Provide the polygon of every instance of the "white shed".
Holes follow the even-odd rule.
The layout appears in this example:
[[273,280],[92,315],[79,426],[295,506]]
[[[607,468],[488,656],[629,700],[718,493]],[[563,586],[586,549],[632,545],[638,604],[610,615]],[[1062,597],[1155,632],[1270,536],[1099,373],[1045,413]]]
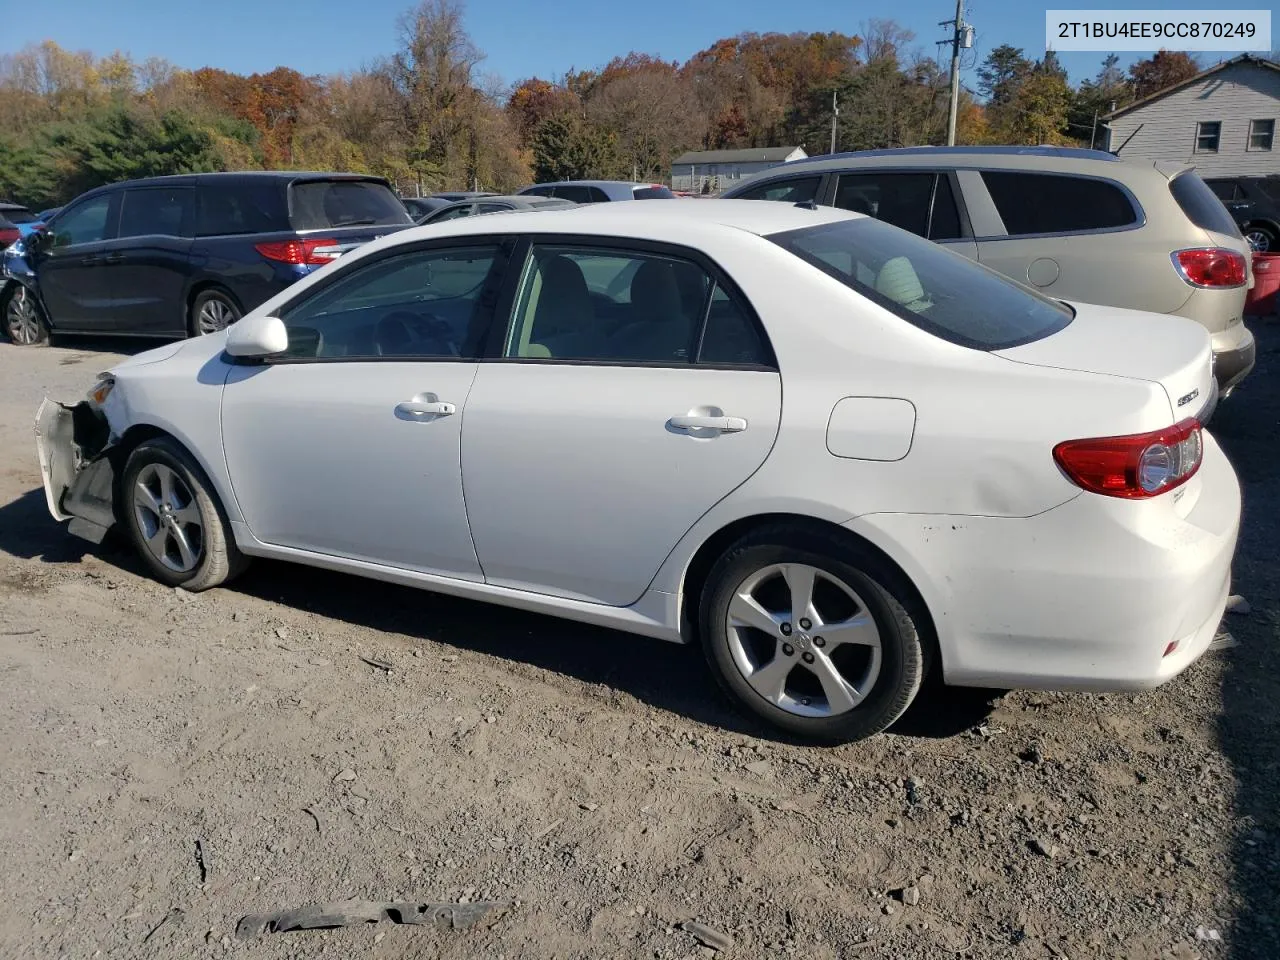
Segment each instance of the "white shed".
[[800,147],[775,147],[685,152],[672,162],[672,190],[680,192],[712,194],[722,192],[731,186],[764,170],[786,162],[806,158],[808,154]]

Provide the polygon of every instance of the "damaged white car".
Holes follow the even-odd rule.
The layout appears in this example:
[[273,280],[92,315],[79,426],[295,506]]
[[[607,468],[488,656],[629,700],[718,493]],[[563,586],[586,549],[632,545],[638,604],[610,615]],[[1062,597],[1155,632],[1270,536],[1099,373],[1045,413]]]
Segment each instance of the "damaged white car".
[[1240,512],[1237,476],[1204,424],[1216,401],[1208,334],[1190,320],[1054,301],[886,223],[829,208],[726,201],[683,205],[624,204],[466,219],[406,231],[369,244],[292,286],[225,331],[143,353],[113,368],[80,404],[44,403],[39,414],[39,452],[51,513],[93,541],[121,526],[159,581],[197,591],[227,581],[254,555],[285,559],[701,645],[721,686],[743,707],[794,734],[834,743],[882,731],[908,707],[929,671],[956,685],[1086,689],[1154,687],[1186,669],[1210,644],[1226,604]]

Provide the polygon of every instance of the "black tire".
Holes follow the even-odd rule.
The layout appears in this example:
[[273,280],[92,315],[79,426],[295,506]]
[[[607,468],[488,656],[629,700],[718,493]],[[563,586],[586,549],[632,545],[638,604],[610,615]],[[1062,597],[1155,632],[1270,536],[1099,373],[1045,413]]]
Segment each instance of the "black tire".
[[[132,543],[153,577],[163,583],[195,592],[225,583],[241,573],[249,560],[236,546],[229,522],[205,473],[179,443],[166,436],[143,441],[131,452],[126,462],[120,489],[120,513]],[[157,533],[163,522],[160,513],[137,505],[136,498],[141,483],[157,490],[155,481],[164,476],[164,471],[170,471],[181,483],[173,483],[174,496],[169,498],[171,510],[175,502],[182,507],[172,524],[181,529],[181,538],[171,532],[164,540],[164,552],[180,565],[184,557],[178,545],[180,539],[196,559],[185,570],[160,560],[149,543],[148,533]],[[192,517],[191,522],[183,522],[184,517]]]
[[[1262,224],[1252,224],[1243,231],[1250,245],[1253,252],[1264,253],[1275,253],[1277,249],[1277,235],[1275,229]],[[1256,235],[1256,241],[1251,238]]]
[[[229,295],[218,289],[207,289],[199,293],[192,302],[188,317],[188,334],[194,337],[222,329],[238,320],[242,315],[241,309]],[[213,317],[205,314],[217,315],[220,319],[213,323]]]
[[[929,621],[908,585],[902,582],[901,575],[870,550],[849,541],[791,524],[781,524],[751,533],[732,546],[712,568],[700,599],[699,631],[706,658],[721,687],[739,705],[757,717],[800,738],[826,744],[840,744],[867,738],[886,729],[908,710],[933,662],[933,640],[920,634]],[[728,623],[729,605],[739,587],[752,576],[777,564],[796,564],[814,567],[823,575],[842,582],[856,594],[859,608],[871,616],[880,637],[879,673],[869,680],[863,698],[849,710],[826,716],[801,716],[769,701],[753,687],[735,661]],[[774,656],[782,657],[785,644],[781,636],[770,639],[759,633],[766,646],[776,644]],[[815,652],[793,654],[798,668],[801,655],[811,664]],[[784,681],[788,690],[798,675],[793,670]],[[810,645],[814,640],[805,634],[803,643]],[[803,685],[807,678],[803,671],[798,678]],[[792,639],[799,646],[798,632]]]
[[0,316],[6,338],[15,345],[32,346],[47,344],[49,339],[49,329],[47,317],[39,300],[30,290],[18,283],[13,283],[0,299]]

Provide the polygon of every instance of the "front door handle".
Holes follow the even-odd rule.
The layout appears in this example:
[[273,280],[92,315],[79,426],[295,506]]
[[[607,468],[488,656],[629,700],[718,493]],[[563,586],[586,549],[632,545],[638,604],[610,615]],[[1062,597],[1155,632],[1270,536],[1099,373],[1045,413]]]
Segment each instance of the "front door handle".
[[101,258],[96,255],[86,255],[79,260],[80,264],[86,266],[95,265],[101,262]]
[[668,425],[672,428],[678,430],[713,430],[723,433],[732,433],[746,431],[748,422],[743,418],[724,416],[677,416],[668,420]]
[[429,416],[451,416],[457,411],[453,403],[438,401],[433,402],[423,401],[405,401],[396,405],[395,410],[397,416],[406,419],[417,419]]

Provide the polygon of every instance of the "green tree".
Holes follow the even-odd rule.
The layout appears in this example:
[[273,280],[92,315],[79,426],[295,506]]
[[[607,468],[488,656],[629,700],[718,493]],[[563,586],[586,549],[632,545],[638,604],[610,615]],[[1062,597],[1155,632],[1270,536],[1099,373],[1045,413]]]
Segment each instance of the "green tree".
[[1008,105],[999,130],[1007,143],[1035,145],[1066,143],[1068,138],[1065,133],[1072,92],[1065,80],[1055,73],[1036,68],[1020,85],[1013,101]]
[[621,163],[615,138],[610,134],[583,122],[569,114],[547,118],[535,131],[532,144],[533,162],[533,174],[537,182],[593,178],[610,178],[621,175]]
[[1022,49],[1005,44],[992,50],[978,70],[979,90],[986,100],[989,109],[998,109],[1011,103],[1016,96],[1019,88],[1032,71],[1033,63],[1024,56]]

